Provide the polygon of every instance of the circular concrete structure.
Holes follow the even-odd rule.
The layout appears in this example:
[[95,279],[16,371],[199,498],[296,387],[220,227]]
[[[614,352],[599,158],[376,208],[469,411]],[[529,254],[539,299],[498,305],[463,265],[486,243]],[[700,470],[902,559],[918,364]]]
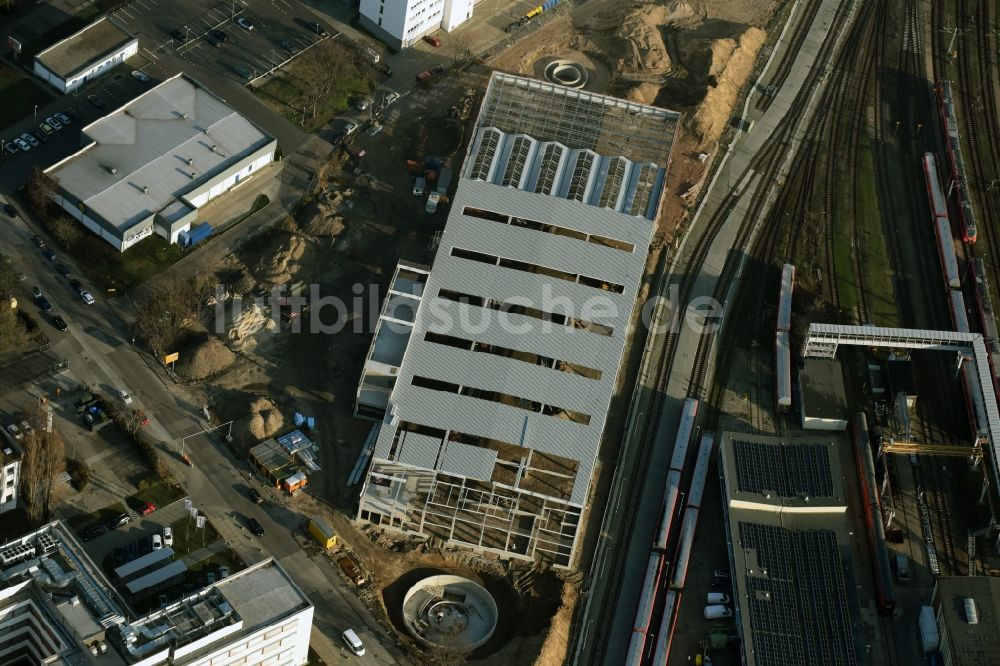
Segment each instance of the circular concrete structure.
[[546,80],[557,84],[576,89],[581,89],[586,85],[589,79],[589,75],[585,67],[581,64],[575,61],[566,59],[557,59],[547,64],[544,70],[544,76]]
[[444,647],[461,650],[473,650],[488,641],[496,628],[498,612],[496,602],[484,587],[466,578],[452,575],[437,575],[420,580],[408,590],[403,601],[402,616],[408,630],[420,642],[429,647]]

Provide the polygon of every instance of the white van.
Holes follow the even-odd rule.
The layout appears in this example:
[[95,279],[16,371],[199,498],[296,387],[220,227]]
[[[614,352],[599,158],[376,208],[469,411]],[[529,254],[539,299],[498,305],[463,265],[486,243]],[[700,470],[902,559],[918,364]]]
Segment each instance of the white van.
[[908,582],[910,579],[909,564],[909,558],[905,554],[897,553],[896,558],[897,580],[901,583]]
[[364,656],[366,651],[364,646],[357,634],[353,629],[346,629],[342,635],[342,639],[353,653],[358,656]]
[[731,609],[729,607],[722,605],[706,605],[703,612],[705,618],[710,620],[715,619],[731,618],[733,614]]
[[719,604],[724,605],[728,605],[731,600],[727,594],[718,592],[711,592],[707,594],[706,603],[709,605],[714,605]]

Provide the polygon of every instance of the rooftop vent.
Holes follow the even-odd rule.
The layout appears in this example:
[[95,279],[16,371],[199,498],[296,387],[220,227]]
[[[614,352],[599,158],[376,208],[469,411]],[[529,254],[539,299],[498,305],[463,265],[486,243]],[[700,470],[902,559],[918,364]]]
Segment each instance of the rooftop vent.
[[191,179],[195,179],[196,177],[196,173],[195,171],[191,171],[189,174]]
[[187,164],[190,166],[193,166],[193,158],[188,158],[187,160]]
[[217,149],[217,146],[218,145],[214,144],[211,147],[211,149],[214,153]]
[[187,113],[183,113],[182,115],[182,119],[186,119],[185,120],[189,119],[189,115]]
[[143,185],[142,190],[144,194],[148,194],[148,186],[144,186]]
[[115,175],[113,174],[117,174],[117,168],[113,167],[106,167],[110,174]]

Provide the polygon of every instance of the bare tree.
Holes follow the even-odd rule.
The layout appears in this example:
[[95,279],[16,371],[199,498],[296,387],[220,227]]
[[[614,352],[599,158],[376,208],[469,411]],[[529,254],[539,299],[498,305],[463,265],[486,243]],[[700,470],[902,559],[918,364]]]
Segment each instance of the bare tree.
[[65,447],[62,437],[58,432],[46,430],[47,419],[43,410],[39,409],[34,418],[33,429],[26,434],[23,441],[24,447],[24,455],[21,466],[21,478],[22,496],[25,500],[29,519],[34,522],[43,522],[49,520],[55,500],[55,491],[61,475],[66,470]]
[[300,56],[297,68],[297,74],[311,117],[315,117],[322,101],[344,90],[346,84],[350,79],[359,77],[360,73],[345,48],[329,40],[323,40]]
[[190,279],[173,283],[165,289],[155,293],[138,306],[134,328],[136,335],[145,340],[151,350],[158,358],[175,350],[185,326],[200,310],[215,289],[215,279],[210,272]]
[[81,237],[81,230],[72,219],[64,215],[60,215],[52,223],[50,230],[57,241],[64,247],[68,247],[76,243]]
[[4,352],[16,349],[20,347],[26,343],[29,337],[26,329],[23,324],[17,316],[16,310],[10,307],[8,300],[5,298],[0,301],[0,352]]
[[8,13],[12,11],[16,6],[19,0],[0,0],[0,11]]
[[466,32],[461,31],[452,34],[449,38],[449,48],[456,62],[461,63],[471,60],[474,54],[470,41]]
[[36,214],[43,216],[47,213],[52,203],[52,198],[57,190],[57,181],[39,168],[35,166],[25,186],[25,192],[30,205]]

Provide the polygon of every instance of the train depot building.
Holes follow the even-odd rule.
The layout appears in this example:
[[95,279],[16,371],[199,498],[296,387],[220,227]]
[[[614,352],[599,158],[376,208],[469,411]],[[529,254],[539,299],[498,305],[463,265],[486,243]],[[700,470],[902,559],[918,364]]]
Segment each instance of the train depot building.
[[737,433],[723,433],[719,446],[719,465],[737,625],[745,665],[798,666],[805,664],[845,665],[865,663],[863,634],[846,518],[847,504],[838,449],[839,439],[799,438],[788,440]]
[[[636,298],[660,204],[678,113],[530,79],[495,72],[489,83],[447,222],[430,273],[412,281],[420,290],[419,302],[394,295],[406,312],[397,319],[384,311],[408,342],[400,354],[398,338],[385,340],[395,348],[383,351],[377,335],[367,363],[356,412],[381,421],[372,439],[373,454],[360,497],[359,519],[388,529],[513,558],[544,561],[561,568],[571,567],[607,416],[626,342],[631,332]],[[397,371],[383,373],[381,391],[371,379],[371,359],[400,359]]]
[[196,223],[200,208],[260,172],[275,159],[276,141],[195,80],[180,72],[113,112],[81,129],[83,148],[45,170],[57,182],[55,203],[94,233],[121,251],[155,233],[174,243]]

